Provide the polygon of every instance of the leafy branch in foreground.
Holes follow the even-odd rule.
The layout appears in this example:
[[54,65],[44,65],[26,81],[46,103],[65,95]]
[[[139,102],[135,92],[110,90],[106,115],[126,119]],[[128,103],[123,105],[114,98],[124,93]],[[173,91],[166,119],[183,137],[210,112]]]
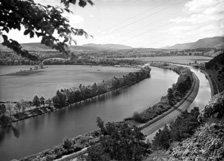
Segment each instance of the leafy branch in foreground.
[[[32,55],[26,50],[22,49],[22,46],[16,41],[10,38],[8,38],[7,34],[10,30],[14,29],[21,30],[24,26],[25,30],[23,34],[28,36],[32,38],[36,35],[37,37],[41,37],[41,43],[52,48],[57,50],[67,55],[69,55],[70,52],[67,45],[72,43],[72,42],[76,43],[72,36],[84,36],[88,37],[87,32],[82,29],[77,29],[70,26],[68,19],[62,15],[65,11],[71,13],[68,7],[70,3],[76,4],[76,0],[61,0],[61,3],[64,4],[65,8],[61,8],[57,6],[56,7],[49,5],[46,6],[36,3],[32,0],[0,0],[0,18],[1,16],[0,25],[0,34],[3,38],[3,42],[2,44],[15,51],[17,54],[32,60],[37,60],[36,56]],[[84,7],[88,4],[93,5],[93,2],[90,0],[79,0],[78,6]]]

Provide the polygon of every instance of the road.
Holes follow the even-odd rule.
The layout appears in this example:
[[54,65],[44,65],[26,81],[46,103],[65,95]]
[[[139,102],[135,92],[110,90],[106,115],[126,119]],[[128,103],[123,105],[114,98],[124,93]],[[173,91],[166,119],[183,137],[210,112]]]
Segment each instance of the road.
[[157,121],[150,125],[144,128],[142,131],[146,136],[147,134],[146,140],[147,140],[151,141],[153,138],[158,129],[159,129],[165,125],[171,122],[177,118],[180,114],[182,112],[186,110],[191,104],[194,100],[198,93],[199,87],[199,80],[197,76],[195,74],[195,84],[193,89],[192,90],[192,91],[185,101],[176,109],[171,112]]

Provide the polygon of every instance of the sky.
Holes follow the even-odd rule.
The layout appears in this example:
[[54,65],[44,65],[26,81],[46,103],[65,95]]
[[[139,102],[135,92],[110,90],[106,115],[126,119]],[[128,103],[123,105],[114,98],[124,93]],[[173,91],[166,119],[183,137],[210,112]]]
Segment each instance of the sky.
[[[78,45],[81,45],[89,43],[102,44],[121,44],[136,47],[158,48],[166,46],[169,46],[180,43],[192,42],[205,37],[222,36],[224,35],[224,0],[91,0],[95,3],[94,7],[89,5],[83,8],[77,6],[71,5],[70,8],[73,12],[73,14],[65,14],[64,16],[68,17],[71,25],[75,28],[82,28],[95,38],[74,37]],[[23,31],[12,30],[8,35],[9,37],[14,39],[21,43],[36,42],[41,42],[37,37],[30,39],[29,36],[23,36]],[[37,3],[55,5],[61,5],[59,0],[33,0]]]

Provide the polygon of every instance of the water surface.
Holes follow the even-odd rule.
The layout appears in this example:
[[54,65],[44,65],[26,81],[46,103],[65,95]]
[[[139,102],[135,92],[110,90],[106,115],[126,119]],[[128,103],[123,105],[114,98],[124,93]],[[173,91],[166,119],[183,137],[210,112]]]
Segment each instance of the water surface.
[[152,67],[151,78],[146,79],[131,87],[123,90],[118,93],[110,94],[95,100],[91,102],[73,106],[69,108],[65,108],[61,110],[43,115],[18,122],[13,124],[13,128],[1,130],[0,135],[0,152],[1,160],[7,161],[14,158],[18,159],[28,155],[34,154],[61,143],[64,137],[73,137],[97,129],[96,122],[96,117],[101,117],[105,122],[110,121],[120,121],[127,117],[131,116],[136,111],[141,111],[149,106],[154,104],[160,100],[161,96],[166,95],[167,90],[171,85],[177,81],[178,75],[172,71]]

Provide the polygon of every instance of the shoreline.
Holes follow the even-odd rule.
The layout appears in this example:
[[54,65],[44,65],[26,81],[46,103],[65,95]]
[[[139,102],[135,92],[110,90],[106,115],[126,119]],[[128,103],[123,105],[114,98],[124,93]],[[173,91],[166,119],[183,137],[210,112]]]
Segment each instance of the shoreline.
[[185,96],[177,103],[170,109],[162,114],[154,118],[154,119],[142,124],[137,125],[142,129],[142,130],[154,123],[171,113],[176,110],[180,108],[183,103],[190,97],[193,95],[195,95],[195,96],[193,96],[190,100],[191,104],[193,102],[196,96],[196,95],[194,94],[197,94],[199,89],[199,80],[197,76],[193,73],[194,80],[193,84],[191,88]]
[[[205,74],[205,75],[209,82],[209,84],[211,89],[211,97],[213,97],[215,95],[215,89],[217,90],[216,88],[217,88],[215,84],[213,84],[212,77],[210,77],[209,73],[206,72],[206,70],[203,69],[200,69],[200,70],[202,73]],[[215,88],[216,87],[216,88]]]
[[[193,72],[193,82],[192,86],[186,94],[179,102],[174,105],[174,108],[172,108],[164,113],[158,116],[152,120],[151,120],[143,125],[143,127],[139,127],[143,129],[146,128],[157,121],[166,116],[172,112],[180,107],[185,101],[189,101],[188,99],[194,94],[195,96],[190,99],[193,102],[197,94],[199,86],[199,80],[195,74]],[[66,154],[61,157],[57,159],[54,160],[58,161],[67,161],[75,158],[87,152],[87,150],[89,146],[83,148],[78,151],[68,154]],[[85,136],[90,135],[92,134],[91,132],[86,134],[80,135],[82,137],[87,137]],[[76,138],[80,136],[77,136],[73,138]],[[169,68],[164,68],[167,69]],[[171,68],[170,70],[172,70]],[[34,155],[35,157],[35,154]]]
[[[148,75],[149,76],[146,76],[142,79],[136,80],[133,84],[129,85],[126,85],[122,87],[115,89],[110,90],[112,91],[108,91],[104,93],[97,95],[93,97],[84,99],[80,101],[74,103],[68,104],[67,105],[62,107],[58,107],[58,108],[52,105],[53,106],[44,106],[32,109],[30,109],[26,111],[14,114],[9,117],[10,120],[9,121],[5,123],[1,123],[0,126],[1,127],[9,126],[12,123],[20,121],[34,117],[45,114],[46,113],[57,111],[66,108],[71,107],[73,105],[80,104],[82,103],[91,101],[99,97],[103,97],[107,95],[108,94],[119,91],[126,88],[131,87],[131,86],[136,84],[142,81],[147,78],[150,78],[151,76],[151,68],[148,69],[150,69]],[[138,71],[137,72],[141,71],[141,69]]]

